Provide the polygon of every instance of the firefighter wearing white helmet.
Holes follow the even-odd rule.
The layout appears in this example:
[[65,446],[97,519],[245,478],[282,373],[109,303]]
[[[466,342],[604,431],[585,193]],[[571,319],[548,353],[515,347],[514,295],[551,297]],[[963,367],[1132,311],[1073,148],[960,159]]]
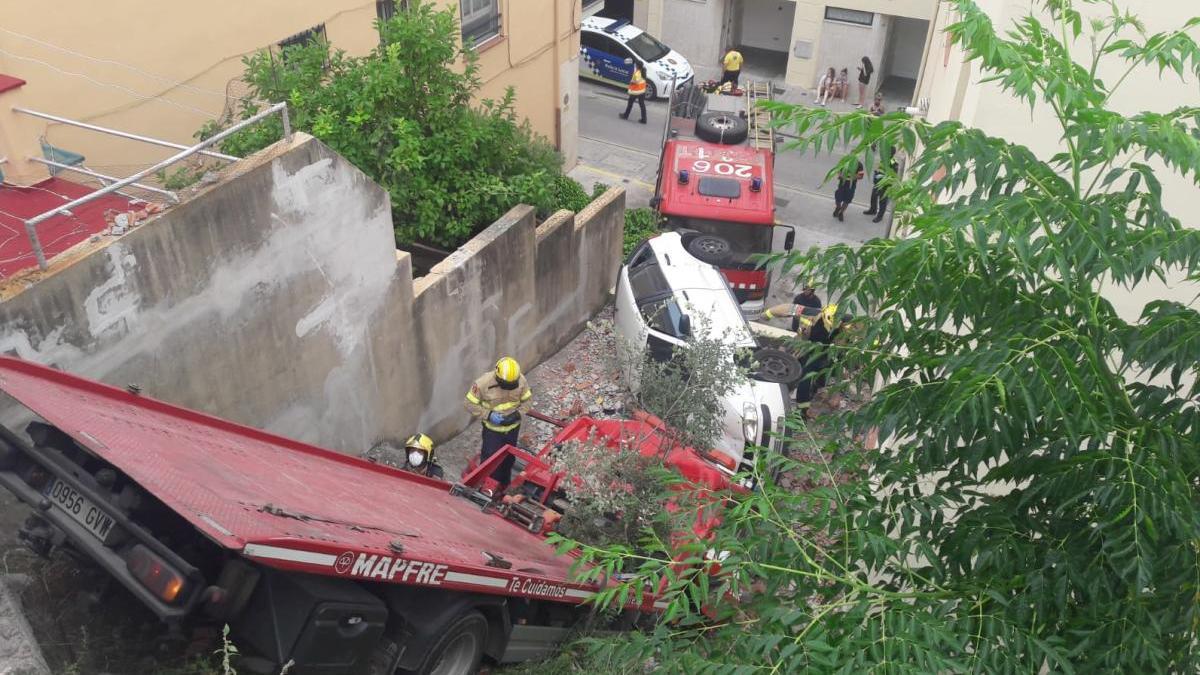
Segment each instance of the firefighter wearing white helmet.
[[[493,370],[488,371],[475,380],[465,397],[465,406],[472,415],[481,419],[482,427],[481,462],[486,460],[506,445],[517,445],[522,416],[531,406],[532,393],[517,361],[511,357],[506,356],[497,361]],[[509,455],[492,471],[491,478],[499,484],[502,493],[511,481],[511,472],[515,457]]]
[[437,479],[444,479],[444,469],[436,462],[433,441],[427,434],[419,433],[410,437],[405,444],[406,463],[404,468],[411,472]]

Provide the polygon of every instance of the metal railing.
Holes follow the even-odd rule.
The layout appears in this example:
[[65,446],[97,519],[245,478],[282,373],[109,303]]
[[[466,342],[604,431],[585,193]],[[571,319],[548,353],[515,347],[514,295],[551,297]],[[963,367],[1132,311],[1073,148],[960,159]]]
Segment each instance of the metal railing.
[[[165,147],[169,147],[181,150],[190,148],[188,146],[150,137],[135,134],[54,115],[21,107],[13,106],[12,111],[55,122],[120,137]],[[238,157],[211,151],[201,150],[198,154],[228,161],[237,161]]]
[[40,269],[47,269],[48,263],[37,232],[37,225],[57,215],[70,215],[71,210],[105,195],[116,192],[128,186],[167,194],[174,198],[173,193],[137,183],[147,177],[193,155],[200,154],[228,161],[238,161],[238,157],[204,150],[244,128],[276,113],[280,114],[285,139],[290,137],[292,132],[286,102],[281,102],[273,105],[254,115],[190,147],[182,145],[76,121],[26,109],[14,107],[14,111],[126,138],[179,149],[182,150],[170,157],[128,177],[120,179],[48,160],[36,160],[49,165],[91,175],[103,181],[113,181],[104,187],[50,210],[24,220],[24,227]]
[[[94,171],[81,166],[76,166],[36,157],[29,157],[30,160],[64,171],[71,171],[92,177],[97,179],[106,185],[121,180],[116,177]],[[130,186],[143,190],[163,195],[175,202],[179,202],[178,196],[173,192],[141,183],[131,183]]]

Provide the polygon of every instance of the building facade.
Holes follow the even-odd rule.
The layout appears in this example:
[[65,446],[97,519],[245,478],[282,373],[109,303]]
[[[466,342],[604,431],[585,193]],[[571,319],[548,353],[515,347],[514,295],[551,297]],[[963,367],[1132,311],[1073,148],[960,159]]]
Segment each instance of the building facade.
[[[1045,105],[1031,109],[992,83],[980,82],[984,77],[976,63],[965,62],[963,52],[945,35],[944,28],[958,19],[948,5],[938,6],[915,99],[931,122],[954,120],[1034,150],[1043,159],[1061,150],[1060,127]],[[1155,66],[1136,68],[1123,82],[1109,103],[1113,110],[1128,115],[1148,110],[1163,112],[1200,101],[1200,85],[1193,79],[1182,81],[1172,72],[1160,73]],[[1194,304],[1200,291],[1200,284],[1185,282],[1181,277],[1163,283],[1153,279],[1140,283],[1135,292],[1115,288],[1105,294],[1128,320],[1134,319],[1148,298],[1163,298]],[[1162,184],[1164,206],[1187,227],[1200,227],[1200,191],[1188,180],[1154,160],[1156,175]],[[1196,11],[1192,4],[1151,0],[1122,0],[1119,6],[1142,19],[1149,34],[1179,29]],[[1029,12],[1029,3],[1025,0],[976,0],[1000,32]],[[1105,83],[1116,83],[1123,75],[1123,62],[1112,59],[1096,73]],[[1090,44],[1084,38],[1077,42],[1078,60],[1090,59]],[[1106,11],[1106,4],[1076,6],[1085,13]],[[1200,38],[1200,27],[1192,31],[1193,37]]]
[[901,99],[914,88],[937,0],[636,0],[627,3],[614,0],[593,0],[584,3],[611,16],[626,17],[687,57],[694,66],[715,70],[725,47],[738,46],[746,57],[748,70],[792,87],[813,88],[826,68],[847,69],[853,82],[862,56],[870,58],[875,69],[872,88],[889,87]]
[[[46,178],[47,168],[26,158],[43,155],[43,144],[85,156],[88,168],[122,177],[168,156],[171,150],[83,130],[13,112],[14,105],[190,146],[200,126],[230,110],[247,88],[240,80],[243,56],[322,35],[335,47],[353,55],[365,55],[379,42],[374,20],[403,10],[407,0],[259,0],[237,3],[172,3],[156,5],[139,0],[116,0],[106,3],[37,3],[14,0],[23,10],[8,9],[0,26],[0,159],[5,182],[24,186]],[[575,163],[576,151],[580,0],[434,0],[435,6],[456,6],[462,19],[462,34],[473,41],[480,58],[483,98],[500,98],[508,86],[515,88],[517,113],[560,149],[568,167]]]

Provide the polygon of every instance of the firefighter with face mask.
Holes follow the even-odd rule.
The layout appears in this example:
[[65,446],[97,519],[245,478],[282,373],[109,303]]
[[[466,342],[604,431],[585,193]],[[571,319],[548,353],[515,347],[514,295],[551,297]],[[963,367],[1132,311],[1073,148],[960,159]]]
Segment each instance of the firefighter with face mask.
[[817,392],[825,385],[827,372],[832,364],[829,349],[841,330],[842,322],[837,315],[838,304],[833,303],[823,308],[792,303],[773,306],[767,309],[763,317],[767,319],[793,317],[798,324],[797,336],[821,345],[807,352],[801,359],[803,375],[797,385],[795,397],[797,408],[801,409],[805,418],[809,417],[811,403]]
[[444,479],[444,472],[441,466],[436,463],[432,438],[422,433],[410,437],[406,442],[405,447],[406,459],[405,470],[422,475],[438,479]]
[[[472,415],[481,419],[482,427],[481,462],[485,461],[506,445],[517,445],[522,416],[531,406],[532,393],[517,361],[509,356],[498,360],[495,367],[475,380],[465,397],[465,406]],[[509,455],[492,471],[491,478],[499,484],[501,494],[511,481],[511,472],[515,457]]]

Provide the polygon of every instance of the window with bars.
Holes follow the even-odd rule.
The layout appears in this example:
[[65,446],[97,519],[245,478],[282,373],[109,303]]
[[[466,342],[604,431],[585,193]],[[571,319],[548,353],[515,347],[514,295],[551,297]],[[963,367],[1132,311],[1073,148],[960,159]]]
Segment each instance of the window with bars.
[[278,45],[281,50],[286,50],[287,47],[306,45],[319,40],[324,40],[326,36],[325,24],[323,23],[293,35],[279,42]]
[[278,45],[281,60],[285,64],[289,63],[291,48],[299,47],[311,44],[319,41],[323,42],[327,40],[326,35],[325,24],[322,23],[309,29],[293,35],[279,42]]
[[501,23],[501,16],[497,0],[460,0],[460,11],[462,37],[464,44],[478,44],[500,33]]
[[825,20],[847,23],[866,26],[873,26],[875,13],[871,12],[827,6],[825,9]]
[[409,0],[376,0],[376,10],[377,18],[381,21],[385,21],[395,16],[397,9],[403,11],[408,9]]

